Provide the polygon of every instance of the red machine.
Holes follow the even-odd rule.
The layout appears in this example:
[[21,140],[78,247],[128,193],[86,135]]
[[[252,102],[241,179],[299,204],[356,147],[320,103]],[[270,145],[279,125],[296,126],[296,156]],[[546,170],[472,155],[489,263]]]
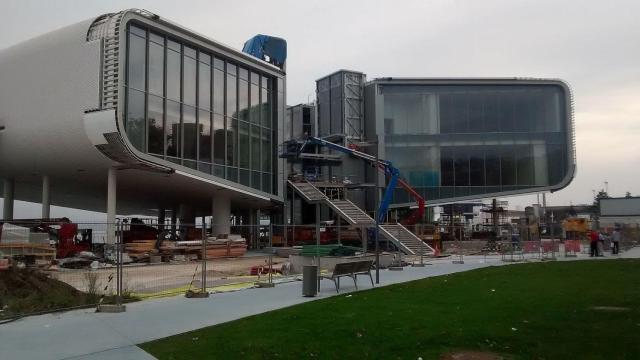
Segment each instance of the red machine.
[[78,239],[78,225],[73,223],[68,218],[62,218],[58,219],[24,219],[12,221],[9,223],[19,226],[30,228],[32,232],[39,233],[46,233],[50,235],[52,240],[56,241],[56,258],[64,258],[72,256],[83,251],[90,251],[92,242],[90,235],[82,236]]

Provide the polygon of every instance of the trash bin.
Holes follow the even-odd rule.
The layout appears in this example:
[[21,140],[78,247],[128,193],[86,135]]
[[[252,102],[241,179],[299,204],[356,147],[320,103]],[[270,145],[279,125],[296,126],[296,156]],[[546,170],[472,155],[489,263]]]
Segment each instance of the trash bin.
[[303,267],[303,283],[302,292],[303,296],[308,297],[313,297],[317,295],[318,291],[318,265],[308,265]]

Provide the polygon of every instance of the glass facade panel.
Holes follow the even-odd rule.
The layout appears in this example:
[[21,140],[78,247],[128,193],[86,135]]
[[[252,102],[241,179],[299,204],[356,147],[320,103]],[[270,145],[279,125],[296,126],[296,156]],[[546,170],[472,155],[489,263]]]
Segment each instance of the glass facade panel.
[[[224,117],[221,115],[213,113],[213,129],[214,137],[213,141],[214,151],[214,161],[216,164],[225,165],[225,134]],[[224,172],[222,176],[224,178]]]
[[140,90],[145,90],[146,60],[146,38],[139,36],[129,32],[129,42],[128,65],[128,87]]
[[[554,85],[380,85],[384,108],[383,129],[385,144],[385,158],[393,162],[416,190],[433,200],[447,198],[535,188],[557,184],[566,176],[569,167],[566,152],[567,132],[564,89]],[[412,200],[399,193],[394,198],[395,203]]]
[[249,89],[247,80],[239,79],[238,93],[239,119],[249,121]]
[[183,105],[183,157],[195,160],[197,152],[197,144],[198,132],[196,126],[196,110],[194,107]]
[[129,89],[127,109],[126,126],[126,132],[130,141],[135,148],[141,151],[145,151],[145,96],[144,92],[138,91],[133,89]]
[[212,141],[211,132],[211,114],[209,111],[201,110],[200,109],[198,118],[199,148],[199,162],[211,163],[212,150],[212,146],[211,141]]
[[[177,51],[171,49],[167,49],[167,55],[166,74],[167,98],[172,100],[179,101],[181,100],[181,59],[180,52],[175,52]],[[169,40],[167,43],[169,46],[174,41]]]
[[148,153],[163,155],[164,153],[164,128],[163,124],[164,110],[163,98],[156,96],[148,95],[148,110],[147,114],[148,122]]
[[224,71],[217,69],[214,70],[213,87],[213,108],[215,113],[220,114],[224,114],[225,93],[224,86]]
[[239,64],[210,53],[211,49],[199,49],[176,38],[131,25],[127,37],[127,41],[125,92],[126,96],[124,121],[126,134],[133,145],[139,150],[181,165],[264,191],[272,192],[273,159],[276,154],[273,148],[272,108],[270,98],[273,80],[255,70],[248,68],[249,64]]
[[199,62],[198,73],[199,80],[198,81],[198,107],[202,109],[210,110],[211,106],[211,72],[210,67],[207,63]]
[[[183,102],[188,105],[195,106],[196,104],[196,60],[192,58],[185,55],[183,58]],[[185,53],[189,49],[185,47]]]
[[261,140],[260,142],[261,131],[260,127],[253,125],[251,127],[251,169],[256,170],[261,170],[261,161],[260,157],[261,153]]
[[227,74],[226,87],[226,115],[234,118],[237,118],[237,88],[236,77],[230,74]]
[[250,164],[250,155],[249,124],[243,121],[239,121],[239,144],[238,148],[239,152],[239,167],[248,169]]
[[160,96],[164,96],[164,45],[153,42],[149,42],[149,93]]
[[262,122],[262,126],[271,127],[271,116],[272,112],[271,103],[270,92],[266,89],[262,87],[261,104],[262,112],[261,116]]
[[180,103],[171,100],[167,100],[166,105],[166,136],[167,156],[172,157],[181,157],[181,150],[180,148],[181,144],[180,107]]

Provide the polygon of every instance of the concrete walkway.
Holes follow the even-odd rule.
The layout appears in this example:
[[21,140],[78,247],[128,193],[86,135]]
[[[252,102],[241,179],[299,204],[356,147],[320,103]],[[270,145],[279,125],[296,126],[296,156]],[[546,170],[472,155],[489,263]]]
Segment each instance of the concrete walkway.
[[[154,359],[135,345],[137,344],[265,312],[336,295],[334,284],[326,280],[321,282],[321,294],[314,298],[301,297],[302,282],[281,283],[273,288],[251,289],[228,293],[215,294],[205,299],[187,299],[181,296],[145,301],[127,305],[127,312],[118,314],[96,313],[91,310],[83,310],[29,317],[0,326],[0,358],[7,359]],[[452,264],[452,258],[439,259],[424,267],[407,267],[402,271],[392,271],[384,270],[380,272],[380,286],[410,281],[428,277],[454,273],[490,266],[506,264],[497,256],[465,256],[463,264]],[[340,296],[355,290],[353,283],[343,278]],[[360,290],[372,288],[368,278],[360,277],[358,283]],[[640,247],[625,253],[621,257],[640,257]],[[577,259],[585,259],[584,254]]]

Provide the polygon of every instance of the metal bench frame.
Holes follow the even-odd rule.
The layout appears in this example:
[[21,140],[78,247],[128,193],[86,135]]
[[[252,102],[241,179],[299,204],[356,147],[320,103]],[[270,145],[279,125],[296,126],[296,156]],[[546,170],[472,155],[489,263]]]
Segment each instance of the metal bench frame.
[[334,283],[336,288],[336,292],[339,293],[340,281],[340,277],[349,277],[353,279],[356,290],[358,289],[357,284],[357,275],[368,275],[370,278],[372,286],[375,286],[372,278],[371,269],[373,262],[372,260],[361,260],[359,261],[352,261],[341,263],[336,264],[331,274],[323,275],[322,278],[332,280]]

